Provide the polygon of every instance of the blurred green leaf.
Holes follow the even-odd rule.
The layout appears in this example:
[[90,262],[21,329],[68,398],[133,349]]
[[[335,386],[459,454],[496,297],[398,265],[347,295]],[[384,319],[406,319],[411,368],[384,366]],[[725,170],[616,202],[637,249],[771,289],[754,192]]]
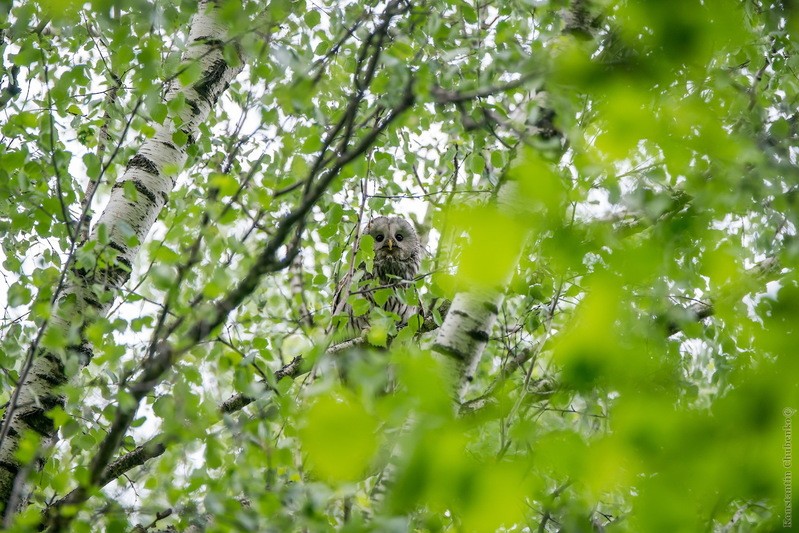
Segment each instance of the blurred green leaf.
[[337,394],[327,394],[317,399],[308,408],[300,434],[303,449],[307,454],[309,463],[317,475],[334,482],[353,481],[362,477],[377,451],[377,424],[375,420],[357,400],[342,392]]

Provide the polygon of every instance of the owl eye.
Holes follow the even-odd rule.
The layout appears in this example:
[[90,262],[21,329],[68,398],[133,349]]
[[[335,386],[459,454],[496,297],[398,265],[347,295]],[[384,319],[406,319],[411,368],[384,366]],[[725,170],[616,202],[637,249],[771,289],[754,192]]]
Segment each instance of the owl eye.
[[384,240],[384,236],[383,234],[379,234],[375,237],[375,241],[377,242],[381,242]]
[[403,239],[404,238],[403,235],[398,233],[395,236],[396,241],[401,242]]

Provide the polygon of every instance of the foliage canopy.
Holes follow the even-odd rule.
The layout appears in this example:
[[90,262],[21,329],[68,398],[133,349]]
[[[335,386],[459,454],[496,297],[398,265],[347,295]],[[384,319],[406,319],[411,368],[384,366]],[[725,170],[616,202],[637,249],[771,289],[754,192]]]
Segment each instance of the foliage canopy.
[[[137,524],[218,531],[262,530],[577,531],[771,531],[787,525],[798,498],[792,492],[791,421],[799,400],[797,240],[798,5],[791,1],[523,0],[323,1],[220,1],[216,9],[231,39],[219,43],[226,62],[244,66],[191,139],[178,128],[171,140],[188,151],[188,160],[120,290],[99,294],[111,308],[104,316],[77,316],[67,337],[41,329],[53,311],[63,272],[101,270],[118,258],[103,226],[83,241],[81,218],[90,183],[99,183],[85,214],[101,213],[115,184],[145,139],[195,104],[184,97],[164,100],[165,82],[188,86],[202,81],[201,62],[181,62],[196,2],[41,0],[0,6],[0,241],[2,252],[0,343],[0,403],[8,410],[32,343],[57,353],[84,339],[93,347],[90,363],[66,357],[65,403],[48,410],[60,439],[44,448],[35,432],[24,435],[16,457],[32,468],[20,513],[6,513],[9,530],[31,531],[52,518],[48,510],[77,487],[88,487],[86,500],[57,510],[75,531],[129,531]],[[370,217],[394,213],[413,219],[429,250],[416,286],[401,291],[408,300],[420,297],[434,328],[458,292],[503,287],[498,317],[462,402],[454,406],[447,357],[433,350],[434,333],[399,328],[389,315],[375,311],[367,343],[330,355],[331,298],[337,282],[350,266],[372,261],[370,245],[356,247],[357,228]],[[182,351],[142,401],[113,458],[132,457],[148,441],[160,451],[101,487],[90,481],[92,462],[117,415],[133,404],[130,384],[151,364],[155,341],[167,339]],[[199,336],[193,328],[246,279],[266,246],[316,185],[322,189],[296,230],[301,255],[272,272],[263,272],[224,322]],[[519,185],[512,208],[496,199],[508,179]],[[355,290],[349,301],[358,312],[369,312],[367,300]],[[134,204],[144,194],[128,181],[123,191]],[[295,246],[285,239],[280,256]]]

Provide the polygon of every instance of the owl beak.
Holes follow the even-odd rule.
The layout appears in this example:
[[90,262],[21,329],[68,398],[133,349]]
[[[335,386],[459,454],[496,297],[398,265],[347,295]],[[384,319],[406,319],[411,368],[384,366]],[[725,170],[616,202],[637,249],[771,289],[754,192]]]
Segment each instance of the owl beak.
[[387,241],[387,244],[389,251],[393,251],[392,250],[394,244],[393,240],[389,238]]

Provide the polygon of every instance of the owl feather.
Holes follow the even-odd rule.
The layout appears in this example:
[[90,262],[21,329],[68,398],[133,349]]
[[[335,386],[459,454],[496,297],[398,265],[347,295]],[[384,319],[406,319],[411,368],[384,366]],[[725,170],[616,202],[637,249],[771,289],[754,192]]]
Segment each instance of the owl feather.
[[[369,327],[369,312],[355,317],[351,306],[346,302],[353,290],[352,283],[354,278],[370,282],[362,295],[370,302],[370,308],[378,307],[399,317],[398,325],[404,325],[418,310],[417,306],[406,303],[396,294],[397,290],[402,289],[418,274],[421,260],[421,246],[417,235],[412,225],[404,218],[394,216],[390,217],[383,216],[373,219],[363,231],[374,239],[374,258],[372,272],[367,272],[365,264],[360,264],[352,276],[348,274],[339,283],[333,302],[334,313],[346,313],[349,318],[349,330],[358,336]],[[393,292],[382,305],[378,305],[374,298],[374,287],[389,287]]]

